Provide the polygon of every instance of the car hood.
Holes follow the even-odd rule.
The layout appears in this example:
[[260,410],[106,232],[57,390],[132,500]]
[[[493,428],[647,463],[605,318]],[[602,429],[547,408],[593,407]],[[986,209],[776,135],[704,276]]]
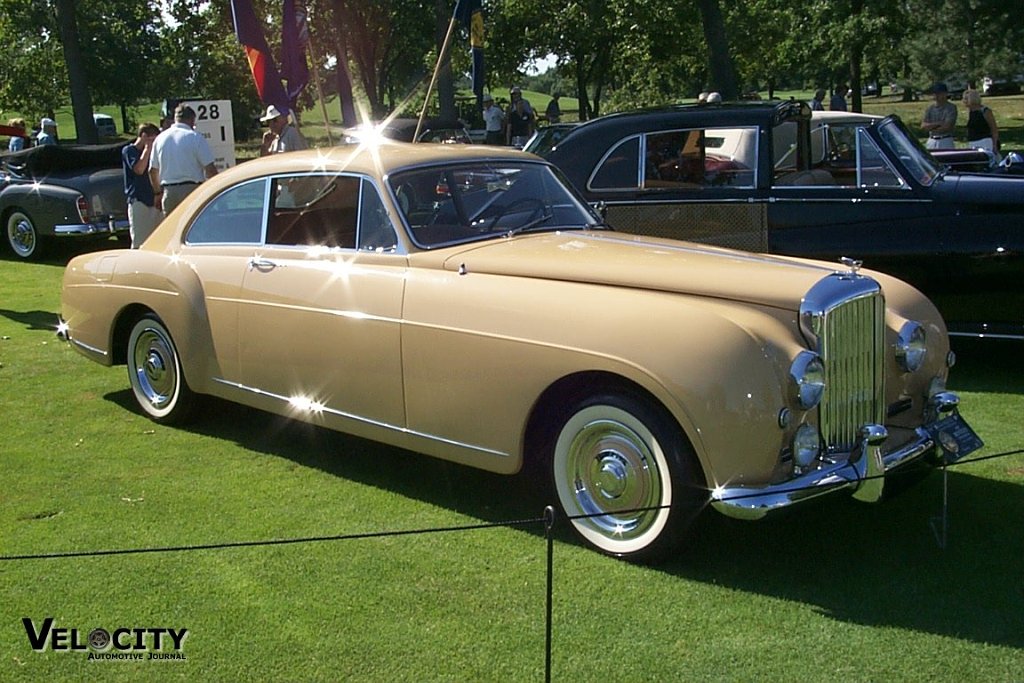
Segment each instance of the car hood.
[[1002,175],[991,173],[956,173],[950,172],[933,185],[933,196],[940,197],[946,201],[967,202],[981,204],[1008,204],[1024,207],[1024,179],[1018,176]]
[[570,281],[673,292],[759,304],[791,310],[797,309],[803,296],[811,286],[840,267],[821,262],[751,253],[683,242],[600,231],[567,231],[515,237],[467,246],[446,258],[444,266],[447,270]]

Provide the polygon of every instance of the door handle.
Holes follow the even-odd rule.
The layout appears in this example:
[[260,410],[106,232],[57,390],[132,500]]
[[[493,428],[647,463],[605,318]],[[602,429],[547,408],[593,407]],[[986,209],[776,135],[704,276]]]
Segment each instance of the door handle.
[[279,265],[274,261],[257,256],[249,259],[248,264],[248,271],[256,270],[263,272],[268,272],[279,267],[284,267]]

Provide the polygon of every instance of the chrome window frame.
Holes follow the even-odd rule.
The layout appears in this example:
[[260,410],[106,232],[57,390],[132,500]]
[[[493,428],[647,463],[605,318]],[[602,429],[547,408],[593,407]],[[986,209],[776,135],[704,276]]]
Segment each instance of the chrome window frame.
[[[184,246],[193,247],[216,246],[261,246],[265,242],[267,226],[270,187],[269,176],[246,180],[226,188],[208,201],[196,214],[182,233],[181,242]],[[261,211],[261,223],[258,241],[236,241],[190,242],[189,237],[196,225],[217,201],[224,198],[227,194],[256,183],[263,183],[263,203]]]

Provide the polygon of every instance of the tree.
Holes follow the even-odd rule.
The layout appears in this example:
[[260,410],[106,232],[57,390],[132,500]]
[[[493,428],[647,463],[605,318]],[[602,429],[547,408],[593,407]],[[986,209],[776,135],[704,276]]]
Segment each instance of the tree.
[[314,15],[322,18],[317,28],[337,47],[334,52],[339,60],[350,59],[353,66],[352,72],[367,102],[373,118],[379,118],[408,103],[409,96],[424,80],[432,64],[428,56],[434,44],[436,0],[314,0],[310,4],[318,8]]
[[93,101],[105,104],[116,104],[120,108],[123,130],[130,133],[133,122],[127,109],[138,104],[162,99],[165,83],[159,70],[153,66],[160,63],[160,30],[162,26],[159,3],[152,0],[119,0],[115,11],[111,11],[110,3],[78,0],[78,28],[83,48],[83,57]]
[[[52,115],[55,110],[66,103],[69,91],[67,71],[56,25],[56,17],[50,5],[29,0],[3,0],[0,4],[0,40],[5,45],[4,58],[0,60],[0,101],[37,121],[44,115]],[[24,31],[25,26],[39,27],[33,31]]]

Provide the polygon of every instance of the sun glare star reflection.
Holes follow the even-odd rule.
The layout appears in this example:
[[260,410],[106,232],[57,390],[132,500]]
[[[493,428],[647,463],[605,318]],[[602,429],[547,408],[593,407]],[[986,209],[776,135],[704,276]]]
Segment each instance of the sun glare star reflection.
[[324,406],[320,402],[305,396],[294,396],[289,399],[289,404],[296,410],[300,412],[318,414],[323,412]]

